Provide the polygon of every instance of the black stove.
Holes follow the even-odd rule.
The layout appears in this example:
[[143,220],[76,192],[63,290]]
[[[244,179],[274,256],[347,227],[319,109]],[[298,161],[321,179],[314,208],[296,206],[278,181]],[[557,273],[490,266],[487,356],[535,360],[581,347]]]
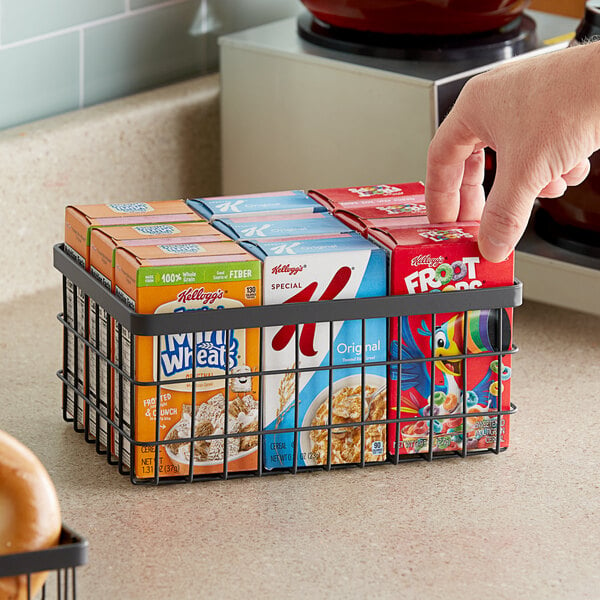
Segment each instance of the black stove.
[[540,207],[534,214],[532,218],[533,227],[538,236],[550,243],[560,248],[585,256],[600,259],[600,234],[594,231],[577,227],[557,223],[547,211]]
[[298,33],[302,39],[322,47],[351,54],[381,58],[406,60],[449,61],[469,60],[475,56],[486,62],[508,59],[532,50],[538,46],[535,21],[529,16],[523,14],[501,28],[491,31],[469,34],[438,36],[395,34],[388,34],[353,30],[332,26],[319,20],[309,13],[303,13],[298,17],[297,24]]

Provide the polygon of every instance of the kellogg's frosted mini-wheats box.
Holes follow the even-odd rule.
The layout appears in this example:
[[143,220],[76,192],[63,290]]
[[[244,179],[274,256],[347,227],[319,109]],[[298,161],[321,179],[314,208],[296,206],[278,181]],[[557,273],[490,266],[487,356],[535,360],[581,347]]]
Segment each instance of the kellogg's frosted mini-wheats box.
[[[400,359],[412,361],[392,366],[389,373],[388,414],[390,419],[407,418],[412,420],[401,422],[398,432],[395,423],[388,427],[388,447],[391,454],[395,453],[398,439],[398,454],[429,452],[429,423],[433,428],[433,451],[462,450],[464,434],[468,451],[497,447],[497,417],[475,415],[495,410],[510,410],[511,355],[505,355],[500,361],[493,353],[509,349],[511,344],[512,309],[495,309],[442,314],[409,316],[391,320],[390,343],[390,360]],[[442,293],[455,290],[511,285],[514,281],[513,256],[498,264],[487,261],[479,254],[477,243],[479,224],[474,222],[423,226],[412,228],[382,228],[370,230],[370,237],[388,249],[390,260],[390,294]],[[501,415],[500,447],[507,447],[509,442],[509,416]],[[451,417],[462,413],[474,414],[465,420],[460,417]],[[440,419],[418,419],[432,415]],[[426,362],[433,356],[440,360]]]
[[[202,221],[200,217],[180,199],[149,202],[121,202],[101,204],[67,206],[65,210],[65,250],[83,269],[90,270],[90,237],[94,228],[140,223],[159,223],[185,221]],[[68,331],[65,338],[65,352],[67,356],[66,371],[67,380],[72,383],[76,382],[82,392],[88,375],[85,369],[87,349],[82,339],[75,344],[75,337]],[[86,333],[86,313],[87,305],[95,306],[95,302],[90,299],[89,304],[82,289],[76,287],[67,278],[65,298],[65,317],[69,325],[77,327],[79,333],[83,338]],[[73,414],[75,399],[73,391],[67,387],[66,394],[67,413]],[[78,408],[78,422],[83,423],[86,410],[85,404],[80,400]],[[96,411],[90,411],[89,416],[92,432],[95,431]],[[72,372],[77,361],[77,373]],[[90,390],[90,395],[95,396],[95,390]]]
[[[219,436],[228,433],[256,432],[258,428],[258,378],[251,375],[259,370],[259,332],[256,328],[172,334],[157,336],[131,336],[125,330],[118,361],[135,382],[134,414],[130,414],[130,383],[121,381],[121,393],[115,397],[114,420],[137,441],[156,442],[157,426],[160,440],[170,442],[160,446],[158,474],[163,477],[189,474],[191,464],[194,473],[210,473],[224,470],[224,437],[195,441],[192,449],[189,437]],[[214,310],[259,305],[261,301],[261,262],[233,242],[218,242],[203,244],[171,244],[116,249],[115,254],[115,293],[138,313],[148,314]],[[227,442],[227,468],[232,471],[252,470],[257,467],[257,435],[230,437]],[[125,462],[130,462],[137,478],[153,477],[156,473],[155,446],[136,446],[133,457],[129,456],[129,447],[125,444]],[[219,377],[227,374],[236,375],[227,381]],[[140,382],[157,382],[161,385],[144,385]],[[198,380],[192,381],[194,372]]]
[[[364,421],[386,419],[386,365],[356,367],[358,363],[386,362],[386,319],[366,319],[363,344],[361,319],[329,323],[311,323],[265,328],[263,336],[263,371],[279,371],[279,374],[264,375],[263,388],[264,429],[273,432],[264,434],[264,459],[266,468],[291,467],[294,462],[294,452],[299,466],[327,464],[330,452],[332,464],[361,462],[363,454],[365,461],[382,461],[385,457],[385,424],[350,426],[363,420],[361,406],[365,403]],[[258,241],[247,242],[243,245],[263,260],[264,304],[274,304],[382,296],[387,292],[385,252],[358,235],[354,235],[325,239]],[[295,434],[288,431],[297,427],[316,427]],[[330,423],[341,426],[330,430],[317,428]],[[328,417],[331,403],[331,422]],[[302,369],[297,375],[293,369]],[[327,369],[332,365],[340,368]]]

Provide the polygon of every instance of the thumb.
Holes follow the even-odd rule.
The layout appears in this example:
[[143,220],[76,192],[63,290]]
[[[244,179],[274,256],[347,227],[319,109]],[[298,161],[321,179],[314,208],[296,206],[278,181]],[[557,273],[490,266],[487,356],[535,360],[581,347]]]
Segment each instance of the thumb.
[[499,262],[505,259],[515,247],[522,235],[527,225],[530,214],[539,190],[529,178],[526,170],[509,164],[502,164],[499,159],[494,183],[486,201],[481,220],[479,232],[479,249],[484,258],[493,262]]

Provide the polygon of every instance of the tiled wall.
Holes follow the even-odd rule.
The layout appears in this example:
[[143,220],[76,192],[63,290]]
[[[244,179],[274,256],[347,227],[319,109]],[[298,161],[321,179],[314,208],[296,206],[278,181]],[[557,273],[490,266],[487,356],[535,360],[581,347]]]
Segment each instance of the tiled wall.
[[297,0],[0,0],[0,129],[6,128],[210,72],[218,69],[217,36],[297,14],[303,5]]

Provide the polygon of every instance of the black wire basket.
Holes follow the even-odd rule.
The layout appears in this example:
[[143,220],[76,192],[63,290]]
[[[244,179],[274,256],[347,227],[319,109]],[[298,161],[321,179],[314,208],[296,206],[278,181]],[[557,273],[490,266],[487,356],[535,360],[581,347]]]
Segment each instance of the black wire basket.
[[[433,376],[429,414],[367,419],[365,383],[366,372],[375,367],[400,370],[419,361],[433,371],[441,359],[433,353],[437,314],[460,313],[464,315],[465,338],[469,311],[487,311],[497,314],[496,347],[474,354],[466,349],[450,358],[463,364],[463,389],[467,389],[466,373],[469,362],[483,356],[495,359],[501,366],[503,357],[517,352],[511,333],[502,327],[502,311],[521,305],[522,285],[517,281],[510,286],[425,294],[298,303],[179,313],[138,314],[70,257],[60,243],[54,247],[54,265],[63,275],[63,313],[57,315],[63,329],[63,368],[57,373],[63,385],[63,416],[91,444],[135,484],[156,484],[213,480],[343,468],[399,464],[409,461],[497,454],[507,449],[500,443],[505,422],[517,407],[499,396],[495,405],[477,415],[491,422],[493,443],[475,451],[468,446],[466,431],[471,415],[465,398],[450,416],[435,414]],[[265,377],[287,374],[295,386],[292,401],[285,410],[293,416],[289,427],[275,431],[257,424],[252,430],[236,431],[229,427],[227,417],[220,431],[201,431],[196,426],[196,389],[211,379],[196,373],[195,365],[186,382],[192,388],[189,433],[174,440],[162,435],[161,391],[167,384],[158,377],[150,381],[136,379],[133,357],[137,337],[152,337],[160,345],[162,336],[177,334],[193,336],[192,348],[196,348],[196,338],[203,332],[221,332],[228,337],[235,330],[259,329],[262,356],[264,332],[269,327],[293,327],[297,354],[302,327],[316,323],[329,327],[329,341],[333,339],[334,323],[351,320],[360,322],[358,346],[363,348],[361,359],[351,365],[361,376],[360,415],[342,427],[332,420],[332,382],[337,369],[349,368],[332,362],[317,367],[303,368],[299,360],[288,370],[260,370],[251,374],[258,382],[258,424],[263,424],[264,401],[262,395]],[[402,325],[399,316],[420,315],[431,324],[431,357],[415,359],[387,355],[384,360],[371,361],[365,360],[366,328],[373,319],[386,319],[388,333]],[[328,409],[327,421],[317,426],[300,422],[298,414],[298,378],[325,370],[331,384],[325,398]],[[152,439],[140,439],[135,427],[136,392],[153,388],[156,401],[154,422],[155,432]],[[303,437],[318,429],[325,434],[325,458],[318,464],[302,464],[298,459],[298,449]],[[122,404],[119,411],[110,410],[110,402],[97,401],[87,379],[74,376],[82,364],[84,371],[94,370],[95,381],[109,381],[112,389],[118,389]],[[424,447],[417,453],[402,453],[398,442],[400,426],[415,421],[427,423]],[[365,436],[373,425],[394,427],[396,440],[388,440],[386,451],[376,461],[366,450]],[[434,444],[434,425],[444,424],[450,417],[466,432],[458,446],[442,451]],[[360,443],[360,453],[351,460],[336,463],[332,450],[340,428],[353,434]],[[229,460],[230,447],[250,438],[254,441],[256,459],[252,468],[232,469]],[[277,435],[291,435],[293,449],[286,462],[278,469],[265,464],[265,448],[276,445]],[[221,441],[220,463],[209,472],[197,472],[194,451],[215,440]],[[189,462],[177,472],[162,470],[161,456],[184,444]],[[242,376],[226,366],[224,373],[211,378],[224,381],[223,413],[229,415],[235,399],[229,392],[230,384]],[[132,468],[134,453],[144,456],[148,469]],[[85,300],[78,306],[67,306],[67,295],[75,293]],[[102,319],[114,322],[114,329],[101,330]],[[501,367],[495,376],[497,388],[503,389]],[[124,355],[122,349],[128,343],[131,351]],[[67,309],[71,310],[72,318],[65,318]]]
[[[0,556],[0,578],[21,576],[25,578],[22,589],[26,591],[26,599],[32,600],[32,576],[37,573],[50,572],[40,592],[35,596],[43,599],[70,600],[75,600],[77,596],[76,573],[76,568],[86,564],[88,556],[88,544],[86,540],[71,530],[63,526],[58,545],[49,549],[31,552],[27,552]],[[22,592],[18,597],[23,598]]]

